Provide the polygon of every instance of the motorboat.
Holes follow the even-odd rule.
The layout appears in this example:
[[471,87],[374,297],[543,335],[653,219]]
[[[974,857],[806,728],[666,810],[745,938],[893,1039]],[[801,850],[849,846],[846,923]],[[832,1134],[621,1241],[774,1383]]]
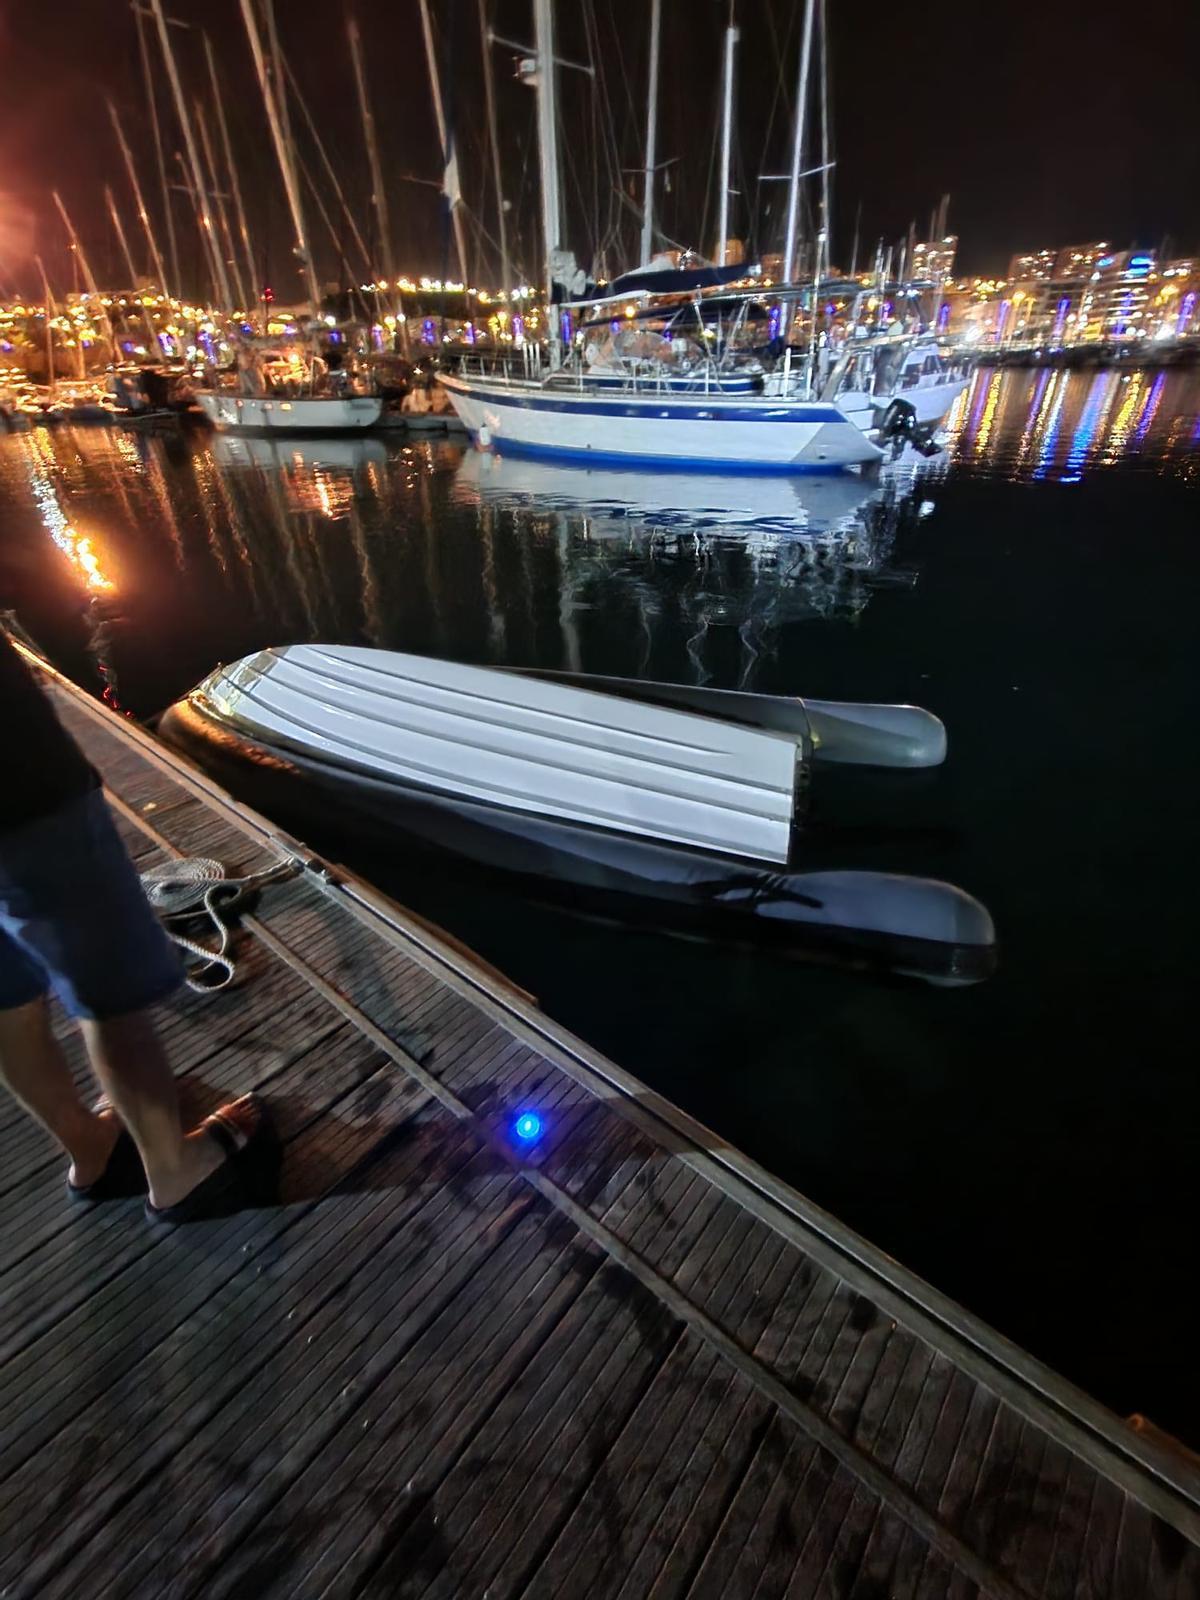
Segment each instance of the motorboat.
[[[822,392],[837,396],[843,411],[870,437],[881,443],[920,440],[941,424],[971,380],[963,362],[946,361],[933,336],[887,335],[847,340],[838,354],[829,353]],[[786,387],[769,379],[767,385],[786,393]]]
[[917,707],[818,702],[678,685],[508,671],[351,646],[302,644],[264,650],[217,670],[163,716],[162,732],[192,752],[308,781],[371,813],[417,845],[610,915],[658,921],[685,933],[769,942],[785,949],[955,985],[986,977],[994,965],[994,930],[987,910],[963,890],[933,880],[874,872],[803,869],[802,810],[812,773],[823,764],[929,767],[945,759],[945,732],[937,718]]
[[194,396],[209,421],[221,432],[309,434],[361,433],[379,423],[383,403],[381,397],[368,395],[314,395],[290,397],[283,395],[244,395],[222,390],[198,390]]

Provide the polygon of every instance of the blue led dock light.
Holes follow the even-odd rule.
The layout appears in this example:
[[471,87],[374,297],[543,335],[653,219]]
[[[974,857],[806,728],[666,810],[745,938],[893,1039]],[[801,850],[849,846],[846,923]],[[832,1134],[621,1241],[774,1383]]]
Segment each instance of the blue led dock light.
[[531,1143],[538,1138],[542,1130],[541,1118],[535,1113],[531,1111],[524,1111],[517,1116],[513,1124],[513,1130],[517,1139],[524,1143]]

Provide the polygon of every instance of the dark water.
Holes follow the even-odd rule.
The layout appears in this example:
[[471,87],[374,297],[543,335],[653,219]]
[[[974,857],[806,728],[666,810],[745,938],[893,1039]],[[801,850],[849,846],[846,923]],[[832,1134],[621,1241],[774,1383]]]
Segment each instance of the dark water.
[[936,775],[832,775],[817,783],[811,839],[815,859],[941,875],[988,903],[1003,939],[1000,975],[974,990],[933,991],[595,923],[426,875],[392,848],[364,845],[331,817],[305,833],[477,947],[583,1036],[1122,1414],[1135,1410],[1200,1443],[1190,1288],[1196,1221],[1195,925],[1199,903],[1196,612],[1200,583],[1200,382],[1181,374],[980,374],[959,412],[951,464],[889,469],[878,482],[589,473],[480,458],[450,444],[291,445],[66,431],[0,438],[0,598],[79,680],[98,687],[84,613],[106,616],[97,649],[119,702],[140,716],[157,712],[221,660],[298,638],[361,642],[486,662],[559,666],[829,697],[918,701],[946,719],[952,756]]

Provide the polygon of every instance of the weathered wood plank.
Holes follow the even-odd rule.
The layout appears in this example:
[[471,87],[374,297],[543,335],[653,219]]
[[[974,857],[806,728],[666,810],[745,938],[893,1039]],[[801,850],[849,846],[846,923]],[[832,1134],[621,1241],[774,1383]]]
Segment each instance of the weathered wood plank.
[[[506,1238],[529,1210],[528,1199],[513,1192],[511,1180],[475,1152],[454,1188],[422,1182],[403,1212],[384,1202],[361,1238],[341,1233],[348,1260],[336,1261],[336,1237],[319,1259],[303,1257],[278,1277],[295,1315],[280,1306],[267,1323],[268,1344],[244,1384],[226,1387],[217,1406],[204,1397],[205,1411],[190,1435],[179,1442],[164,1467],[176,1491],[166,1517],[161,1512],[162,1481],[150,1475],[141,1494],[104,1522],[88,1552],[103,1546],[126,1557],[126,1575],[112,1594],[152,1593],[157,1571],[174,1566],[181,1548],[187,1549],[189,1569],[226,1546],[225,1518],[247,1527],[248,1497],[261,1507],[285,1489],[326,1439],[343,1432],[361,1438],[361,1422],[378,1381],[389,1372],[422,1330],[474,1280],[485,1293],[515,1253],[529,1243]],[[51,1591],[69,1593],[75,1574],[66,1570]],[[383,1169],[379,1177],[394,1194],[397,1176]],[[356,1313],[348,1319],[343,1310],[348,1297]],[[297,1295],[294,1274],[302,1274]]]

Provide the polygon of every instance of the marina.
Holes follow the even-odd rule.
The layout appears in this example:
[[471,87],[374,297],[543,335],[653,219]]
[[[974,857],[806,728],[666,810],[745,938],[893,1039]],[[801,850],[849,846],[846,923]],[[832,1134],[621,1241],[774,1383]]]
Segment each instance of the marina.
[[[488,664],[860,701],[891,697],[936,710],[948,732],[948,761],[924,773],[825,768],[815,775],[803,839],[809,867],[921,875],[959,885],[989,908],[998,933],[996,974],[960,992],[894,985],[717,941],[682,941],[646,917],[613,926],[471,872],[430,871],[393,833],[281,783],[222,771],[220,779],[291,830],[484,953],[571,1029],[1123,1416],[1142,1411],[1185,1442],[1200,1437],[1184,1305],[1168,1288],[1194,1202],[1188,1148],[1189,1081],[1169,1057],[1144,1050],[1147,1007],[1170,1029],[1186,1026],[1189,802],[1186,749],[1163,732],[1185,715],[1186,694],[1158,701],[1164,668],[1188,637],[1182,571],[1192,552],[1187,415],[1200,413],[1186,376],[982,372],[966,398],[949,472],[936,461],[899,462],[879,478],[723,479],[688,473],[633,474],[503,460],[449,444],[127,436],[83,427],[0,439],[5,587],[28,631],[74,678],[141,719],[156,717],[214,670],[276,641],[319,640]],[[1141,1299],[1121,1302],[1102,1331],[1086,1313],[1116,1240],[1145,1263]],[[1159,792],[1153,839],[1140,827],[1091,724],[1117,714],[1125,762]],[[732,1090],[725,1066],[754,1035],[757,1067]],[[1118,880],[1089,866],[1091,847],[1126,865]],[[1064,1141],[1083,1115],[1089,1144],[1064,1160]],[[1160,930],[1153,964],[1144,955],[1145,928]],[[1127,526],[1151,529],[1132,554]]]
[[[423,1596],[427,1600],[1192,1600],[1200,1591],[1200,1396],[1188,1275],[1200,1198],[1192,991],[1200,858],[1194,742],[1200,312],[1190,81],[1200,18],[1066,18],[988,36],[817,0],[415,0],[407,7],[211,0],[202,17],[167,0],[68,1],[11,19],[0,145],[0,710],[10,750],[0,805],[0,1288],[6,1307],[0,1375],[0,1594],[31,1600]],[[1109,105],[1119,23],[1121,117]]]

